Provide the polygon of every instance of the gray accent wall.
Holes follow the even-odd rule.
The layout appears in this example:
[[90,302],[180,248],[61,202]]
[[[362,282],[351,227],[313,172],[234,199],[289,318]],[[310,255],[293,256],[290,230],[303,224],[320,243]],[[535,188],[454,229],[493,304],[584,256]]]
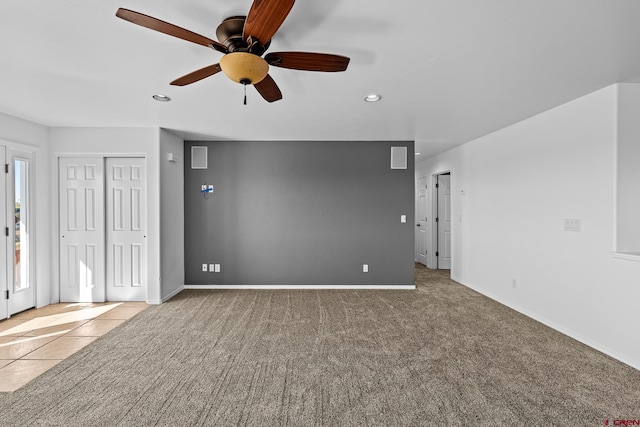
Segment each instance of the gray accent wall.
[[[414,285],[414,142],[338,142],[296,141],[276,142],[199,141],[185,143],[185,186],[184,190],[185,210],[185,285],[236,285],[243,286],[280,285]],[[391,169],[391,146],[406,146],[408,153],[408,169]],[[207,169],[191,169],[191,146],[204,146],[208,148]],[[202,272],[202,264],[220,264],[220,272]],[[214,192],[205,199],[200,187],[205,184],[214,186]],[[363,264],[369,264],[369,273],[363,273]],[[406,215],[407,223],[401,223],[401,215]]]

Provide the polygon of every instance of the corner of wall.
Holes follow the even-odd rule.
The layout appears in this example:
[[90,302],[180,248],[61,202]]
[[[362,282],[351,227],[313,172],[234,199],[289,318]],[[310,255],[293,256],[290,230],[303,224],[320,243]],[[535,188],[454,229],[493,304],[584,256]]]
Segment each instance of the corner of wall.
[[184,179],[183,139],[165,129],[159,129],[159,175],[160,199],[159,203],[160,209],[160,290],[159,301],[165,301],[181,291],[184,286]]

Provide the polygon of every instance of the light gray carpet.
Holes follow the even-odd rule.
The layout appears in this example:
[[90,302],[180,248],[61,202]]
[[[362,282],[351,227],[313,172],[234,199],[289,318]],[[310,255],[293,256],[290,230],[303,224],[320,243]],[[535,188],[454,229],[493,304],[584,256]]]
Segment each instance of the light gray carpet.
[[488,426],[517,425],[568,426],[602,426],[605,420],[640,418],[640,372],[556,332],[447,279],[446,273],[416,268],[417,291],[292,290],[256,291],[184,291],[165,305],[151,307],[14,393],[0,394],[0,426],[45,425],[68,426],[132,426],[243,425],[270,426],[451,425]]

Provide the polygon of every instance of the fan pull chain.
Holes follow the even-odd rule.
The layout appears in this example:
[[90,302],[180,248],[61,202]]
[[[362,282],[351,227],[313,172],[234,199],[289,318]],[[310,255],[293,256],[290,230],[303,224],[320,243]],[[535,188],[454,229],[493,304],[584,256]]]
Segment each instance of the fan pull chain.
[[251,80],[246,78],[243,78],[238,82],[244,86],[244,105],[247,105],[247,101],[246,90],[247,85],[251,84]]

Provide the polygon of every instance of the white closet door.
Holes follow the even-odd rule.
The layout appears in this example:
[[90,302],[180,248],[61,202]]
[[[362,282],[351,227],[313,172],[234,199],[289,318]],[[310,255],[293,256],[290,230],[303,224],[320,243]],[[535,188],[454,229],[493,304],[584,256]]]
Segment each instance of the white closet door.
[[105,302],[104,261],[104,167],[102,158],[59,158],[59,188],[60,206],[59,225],[60,235],[59,239],[60,269],[60,302]]
[[146,207],[145,158],[107,158],[106,163],[107,212],[106,219],[107,253],[107,264],[106,289],[108,301],[146,301],[147,272],[146,259]]

